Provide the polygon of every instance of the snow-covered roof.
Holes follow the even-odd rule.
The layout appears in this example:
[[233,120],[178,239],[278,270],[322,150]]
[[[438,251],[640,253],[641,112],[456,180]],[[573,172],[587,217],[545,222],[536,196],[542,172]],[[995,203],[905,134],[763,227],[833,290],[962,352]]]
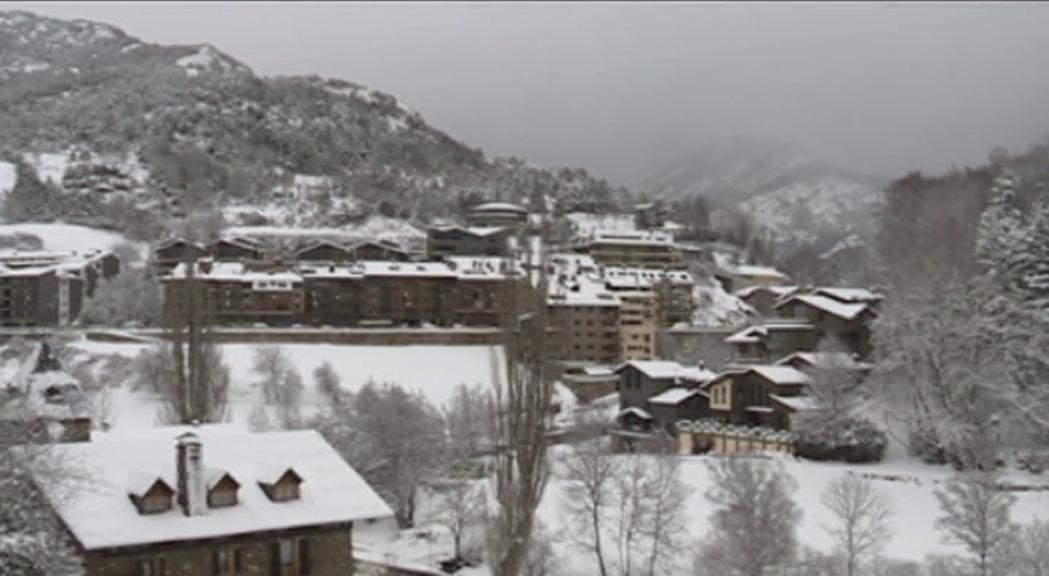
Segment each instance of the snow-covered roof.
[[599,244],[639,245],[662,246],[673,246],[673,240],[672,236],[666,233],[655,231],[648,232],[643,231],[595,230],[591,239],[592,243]]
[[730,344],[749,343],[758,343],[767,338],[770,332],[779,331],[783,331],[814,330],[813,325],[807,322],[791,319],[766,319],[765,323],[744,328],[737,332],[725,338],[725,342]]
[[661,393],[648,399],[649,404],[662,405],[677,405],[694,396],[698,395],[705,396],[704,392],[694,388],[674,387],[668,389]]
[[320,239],[311,242],[307,245],[295,252],[296,255],[319,248],[331,248],[345,252],[348,252],[347,247],[339,243],[324,239]]
[[772,293],[775,297],[780,298],[791,294],[799,289],[797,286],[779,286],[757,285],[738,290],[733,293],[736,297],[744,299],[758,292],[765,291]]
[[456,230],[461,231],[479,237],[485,237],[505,232],[507,229],[506,227],[498,226],[478,227],[480,226],[467,227],[456,225],[440,225],[438,226],[431,226],[431,230],[442,232],[448,232]]
[[606,284],[611,288],[625,290],[649,290],[656,284],[665,280],[673,285],[690,286],[694,284],[694,280],[689,272],[682,270],[673,270],[667,271],[633,267],[619,267],[612,266],[603,268],[603,274]]
[[853,320],[869,309],[868,303],[844,303],[825,296],[804,294],[802,295],[794,295],[779,303],[774,307],[779,308],[795,301],[799,302],[845,320]]
[[621,300],[615,293],[607,290],[603,283],[587,275],[580,274],[575,276],[559,276],[549,282],[548,297],[548,304],[555,306],[585,306],[608,307],[621,307]]
[[852,369],[861,370],[871,368],[869,364],[858,362],[851,354],[843,352],[795,352],[778,361],[777,364],[785,365],[790,364],[795,360],[799,360],[811,366],[822,368],[834,368],[839,367],[847,369]]
[[630,360],[616,368],[617,372],[627,366],[632,366],[652,379],[668,379],[685,380],[700,383],[708,381],[716,376],[714,372],[698,366],[686,366],[673,361],[659,360]]
[[506,211],[527,214],[527,210],[521,206],[515,204],[502,202],[487,202],[473,207],[471,211],[475,213],[480,212],[502,212]]
[[771,394],[768,397],[795,412],[801,411],[812,410],[818,408],[816,401],[811,396],[786,396]]
[[646,420],[652,420],[650,413],[640,408],[634,407],[629,407],[619,411],[614,418],[618,420],[627,415],[631,414],[639,418]]
[[[390,517],[393,511],[316,431],[271,432],[255,434],[228,426],[204,426],[196,428],[170,427],[136,430],[134,434],[95,434],[91,442],[56,444],[49,449],[54,456],[77,468],[77,481],[58,483],[46,478],[39,479],[56,512],[85,550],[226,537],[239,534]],[[170,483],[175,475],[175,437],[192,429],[201,439],[204,464],[223,469],[241,484],[236,506],[208,509],[204,516],[186,517],[176,503],[170,511],[142,516],[129,498],[128,478],[161,478]],[[256,482],[273,480],[259,474],[275,465],[294,468],[303,479],[298,500],[277,503],[270,501]],[[143,482],[135,482],[140,490]]]
[[[289,271],[248,271],[242,262],[197,262],[194,274],[196,278],[222,281],[241,282],[274,282],[301,283],[303,278],[300,274]],[[187,270],[186,263],[179,263],[171,271],[166,278],[175,279],[182,279],[187,277]]]
[[733,273],[738,276],[775,278],[786,281],[789,277],[772,267],[752,265],[739,265],[734,268]]
[[410,277],[457,278],[457,273],[445,262],[402,262],[380,261],[362,261],[358,263],[358,267],[365,276],[387,276]]
[[751,365],[745,369],[755,372],[771,382],[780,385],[805,385],[810,382],[810,378],[804,373],[790,366],[776,365]]
[[818,296],[825,296],[844,303],[872,303],[881,300],[882,296],[868,289],[862,288],[822,287],[814,290],[814,294]]

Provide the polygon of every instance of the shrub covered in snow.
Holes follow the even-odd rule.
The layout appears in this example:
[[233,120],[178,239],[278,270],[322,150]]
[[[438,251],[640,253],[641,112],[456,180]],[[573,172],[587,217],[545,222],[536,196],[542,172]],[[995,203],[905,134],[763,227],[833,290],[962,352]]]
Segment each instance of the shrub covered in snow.
[[887,447],[887,436],[870,421],[858,418],[840,420],[829,426],[796,426],[796,454],[801,457],[813,460],[831,460],[855,463],[877,462],[881,460]]

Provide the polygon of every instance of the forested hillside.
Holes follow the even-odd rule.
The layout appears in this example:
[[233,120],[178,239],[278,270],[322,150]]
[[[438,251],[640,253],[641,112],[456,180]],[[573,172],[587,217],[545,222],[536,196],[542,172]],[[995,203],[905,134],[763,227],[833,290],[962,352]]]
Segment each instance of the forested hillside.
[[201,213],[221,214],[232,223],[340,226],[376,212],[425,222],[434,216],[451,215],[471,200],[487,198],[521,201],[552,196],[568,208],[608,208],[622,202],[627,193],[578,169],[546,170],[515,159],[494,159],[427,124],[421,115],[391,96],[347,81],[309,77],[261,78],[240,62],[210,46],[165,46],[146,43],[105,24],[44,18],[22,12],[2,12],[0,24],[0,161],[15,165],[18,177],[3,212],[8,220],[62,219],[124,230],[139,237],[153,236],[174,220]]

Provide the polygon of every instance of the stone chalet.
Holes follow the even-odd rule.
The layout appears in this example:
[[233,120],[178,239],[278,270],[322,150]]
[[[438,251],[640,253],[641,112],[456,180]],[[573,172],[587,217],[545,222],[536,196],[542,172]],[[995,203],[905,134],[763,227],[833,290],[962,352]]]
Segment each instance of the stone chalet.
[[86,576],[186,576],[209,575],[342,576],[354,573],[354,527],[390,519],[392,510],[316,431],[252,433],[223,425],[194,427],[163,427],[127,434],[99,433],[89,442],[52,445],[53,456],[77,466],[77,481],[59,484],[41,476],[37,482],[83,558]]

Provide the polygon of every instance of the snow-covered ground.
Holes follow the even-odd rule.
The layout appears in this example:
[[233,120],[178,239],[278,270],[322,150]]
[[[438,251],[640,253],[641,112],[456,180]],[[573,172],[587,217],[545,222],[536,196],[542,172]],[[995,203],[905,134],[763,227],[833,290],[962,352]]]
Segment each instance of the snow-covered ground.
[[[922,562],[929,554],[961,552],[957,547],[942,540],[934,526],[940,510],[933,492],[953,477],[951,469],[906,462],[894,462],[872,465],[851,465],[803,461],[788,457],[779,457],[786,471],[797,483],[796,501],[803,513],[797,534],[800,544],[826,553],[832,552],[833,543],[825,528],[833,523],[833,518],[822,505],[820,497],[831,481],[849,474],[866,475],[891,502],[895,510],[891,523],[891,538],[883,553],[895,560]],[[596,576],[598,572],[592,554],[573,545],[565,520],[566,502],[570,497],[570,484],[556,474],[549,484],[538,512],[541,523],[550,534],[557,560],[555,576]],[[396,540],[383,535],[362,534],[358,540],[370,554],[411,564],[435,568],[437,561],[451,556],[452,544],[450,535],[440,526],[424,522],[414,530],[404,531]],[[712,482],[708,466],[716,461],[716,457],[690,456],[679,457],[681,477],[692,492],[682,504],[687,520],[687,544],[674,573],[691,573],[692,555],[709,527],[708,519],[713,510],[705,496]],[[1049,491],[1016,492],[1018,499],[1012,511],[1014,522],[1027,523],[1036,517],[1045,518],[1049,513]],[[1049,480],[1014,471],[1004,479],[1010,482],[1026,484],[1049,484]],[[423,518],[440,505],[420,496],[417,509]],[[473,575],[490,574],[484,567],[462,573]],[[558,446],[556,453],[563,456],[570,448]],[[624,455],[619,458],[652,458],[644,455]]]
[[[33,235],[43,240],[45,250],[62,251],[84,251],[109,249],[122,242],[127,241],[125,237],[119,233],[77,225],[57,223],[20,223],[16,224],[0,224],[0,236],[14,235],[19,233]],[[146,249],[145,245],[141,245],[140,249]]]
[[745,322],[748,316],[752,311],[748,305],[736,296],[724,290],[718,281],[711,277],[707,278],[694,276],[695,280],[693,295],[695,306],[692,320],[692,324],[696,326],[736,326]]
[[[369,381],[396,383],[406,388],[417,390],[435,405],[439,407],[449,400],[458,384],[492,386],[492,360],[501,361],[501,348],[485,346],[359,346],[308,344],[279,345],[303,379],[305,386],[302,405],[304,415],[309,415],[329,404],[314,385],[312,374],[314,369],[327,360],[341,377],[343,387],[348,390],[356,390]],[[231,344],[220,346],[231,375],[230,405],[233,424],[246,425],[253,409],[262,397],[257,385],[260,378],[252,373],[253,354],[257,346],[253,344]],[[126,383],[114,391],[111,425],[120,428],[153,426],[159,399],[147,390],[132,390]],[[82,340],[69,345],[93,356],[115,354],[131,359],[148,345],[142,344],[107,343]]]

